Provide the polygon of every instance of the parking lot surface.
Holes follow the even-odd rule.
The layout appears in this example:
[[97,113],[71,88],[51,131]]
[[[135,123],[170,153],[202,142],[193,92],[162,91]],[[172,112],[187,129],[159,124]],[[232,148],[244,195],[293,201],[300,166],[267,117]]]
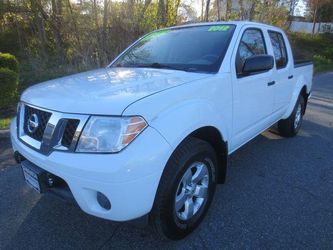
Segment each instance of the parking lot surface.
[[265,132],[231,155],[226,184],[218,186],[214,201],[206,218],[200,227],[186,239],[178,242],[163,242],[156,240],[148,227],[139,227],[129,223],[117,223],[103,220],[85,214],[78,207],[48,195],[41,196],[25,184],[20,167],[13,161],[8,132],[0,131],[0,249],[154,249],[245,249],[296,249],[333,249],[333,73],[326,73],[315,77],[313,95],[308,107],[303,126],[298,136],[290,139],[282,138],[275,133],[274,129]]

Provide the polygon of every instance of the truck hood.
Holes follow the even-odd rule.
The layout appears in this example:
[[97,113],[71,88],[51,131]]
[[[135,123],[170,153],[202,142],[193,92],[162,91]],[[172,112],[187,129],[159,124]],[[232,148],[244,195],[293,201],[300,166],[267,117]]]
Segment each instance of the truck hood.
[[56,79],[35,85],[27,89],[22,95],[21,99],[23,102],[44,108],[62,112],[73,113],[92,114],[115,115],[121,115],[125,108],[136,101],[158,92],[189,82],[207,77],[207,74],[193,73],[180,71],[160,69],[138,68],[108,68],[104,69],[99,69]]

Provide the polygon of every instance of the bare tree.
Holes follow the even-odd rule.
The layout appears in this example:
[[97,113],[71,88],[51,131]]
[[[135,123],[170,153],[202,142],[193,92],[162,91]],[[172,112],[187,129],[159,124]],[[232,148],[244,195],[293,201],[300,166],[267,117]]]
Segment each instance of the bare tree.
[[239,12],[240,20],[244,20],[245,16],[244,15],[244,1],[242,0],[238,0],[239,10]]
[[65,59],[65,54],[64,49],[62,36],[60,30],[61,30],[62,20],[61,22],[62,14],[62,0],[53,0],[51,1],[52,11],[52,21],[51,26],[55,39],[55,43],[57,51],[58,56],[63,63]]
[[229,20],[231,14],[232,4],[232,0],[226,0],[226,20]]
[[201,16],[200,20],[203,21],[204,19],[204,12],[205,0],[201,0]]
[[41,4],[39,0],[31,0],[30,2],[31,6],[31,10],[33,14],[33,23],[37,30],[37,32],[39,40],[41,47],[41,55],[44,61],[45,60],[46,60],[48,56],[47,50],[47,46],[48,40],[45,31],[44,21],[42,17],[41,19],[41,15],[43,15],[43,12],[41,12],[40,5]]
[[300,0],[289,0],[290,2],[289,1],[288,16],[288,28],[289,30],[292,22],[292,18],[294,15],[296,7],[299,1]]
[[158,5],[158,27],[161,27],[165,25],[167,20],[166,19],[166,7],[165,0],[159,0]]
[[209,14],[210,0],[206,0],[206,4],[205,15],[205,21],[208,21],[209,19]]
[[148,8],[152,1],[153,0],[145,0],[144,3],[144,5],[140,15],[139,21],[141,21],[143,19],[146,12]]
[[317,20],[317,16],[318,10],[320,4],[320,0],[310,0],[308,4],[311,6],[309,7],[313,9],[313,23],[312,34],[316,33],[315,32],[315,28]]
[[219,22],[221,19],[221,11],[220,2],[221,4],[220,0],[216,0],[217,15],[217,18]]
[[104,5],[103,18],[102,35],[102,43],[103,59],[103,63],[106,63],[107,57],[107,50],[108,52],[107,43],[107,30],[108,24],[109,6],[109,0],[104,0]]

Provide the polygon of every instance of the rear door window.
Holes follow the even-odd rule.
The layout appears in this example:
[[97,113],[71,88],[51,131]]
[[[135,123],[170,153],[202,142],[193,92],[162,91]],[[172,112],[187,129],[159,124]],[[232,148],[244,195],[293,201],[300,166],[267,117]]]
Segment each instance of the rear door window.
[[269,31],[269,34],[273,49],[277,69],[280,69],[286,67],[288,60],[287,54],[286,47],[282,34],[278,32],[273,31]]

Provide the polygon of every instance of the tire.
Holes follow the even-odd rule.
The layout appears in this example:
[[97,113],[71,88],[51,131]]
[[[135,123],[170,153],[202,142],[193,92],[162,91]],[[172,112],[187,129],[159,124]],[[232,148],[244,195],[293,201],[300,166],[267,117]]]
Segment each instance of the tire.
[[301,127],[302,122],[304,113],[305,111],[305,102],[304,97],[300,95],[297,101],[292,113],[291,114],[287,119],[281,120],[278,123],[278,130],[281,136],[287,137],[291,137],[296,136]]
[[150,214],[150,221],[156,234],[162,239],[175,240],[179,240],[185,237],[198,227],[205,216],[210,205],[215,191],[217,179],[216,171],[217,167],[217,159],[215,151],[209,143],[199,139],[190,137],[180,144],[172,155],[167,164],[161,179],[152,211]]

